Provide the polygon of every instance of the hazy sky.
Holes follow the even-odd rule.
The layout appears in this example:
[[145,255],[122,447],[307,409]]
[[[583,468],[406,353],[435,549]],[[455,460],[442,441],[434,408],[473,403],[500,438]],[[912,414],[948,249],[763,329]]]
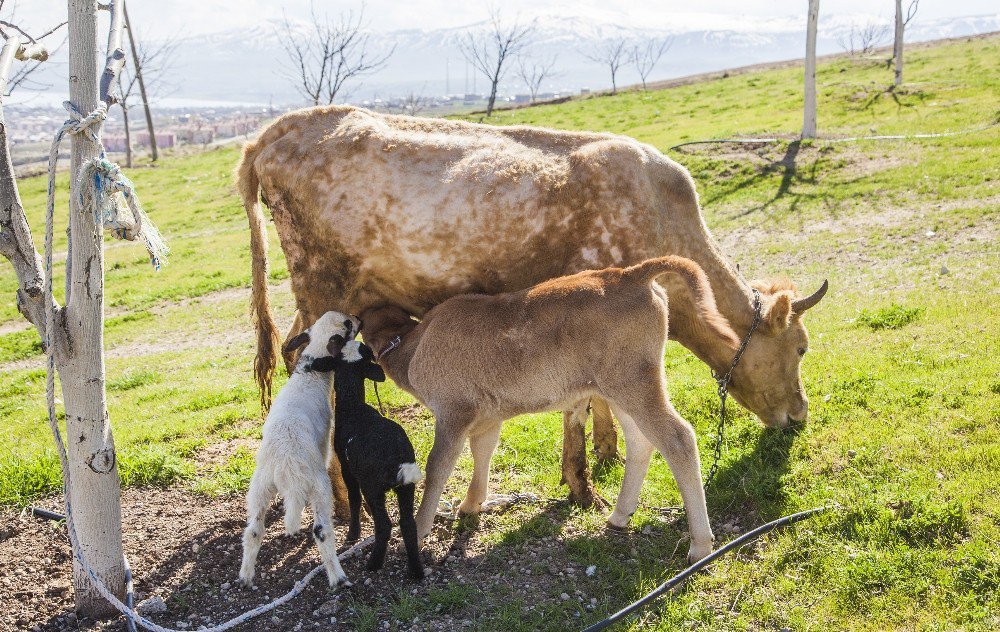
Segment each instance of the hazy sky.
[[[699,11],[692,14],[692,0],[502,0],[504,15],[562,14],[569,16],[599,17],[603,20],[629,26],[667,27],[679,23],[708,28],[723,16],[749,15],[763,17],[801,16],[805,14],[806,0],[706,0],[697,4]],[[180,35],[193,35],[270,24],[281,19],[283,9],[290,17],[305,19],[309,14],[310,0],[132,0],[129,4],[130,16],[143,32],[153,38]],[[452,0],[368,0],[365,4],[370,27],[376,30],[455,27],[485,19],[491,3],[486,0],[463,2]],[[928,19],[997,13],[997,0],[924,0],[920,3],[919,16]],[[66,14],[65,3],[58,0],[20,0],[16,2],[18,22],[37,28],[64,20]],[[887,17],[892,15],[894,0],[823,0],[820,13],[853,13]],[[318,1],[314,2],[319,11],[333,13],[360,7],[361,1]],[[8,18],[11,10],[5,6],[3,17]]]

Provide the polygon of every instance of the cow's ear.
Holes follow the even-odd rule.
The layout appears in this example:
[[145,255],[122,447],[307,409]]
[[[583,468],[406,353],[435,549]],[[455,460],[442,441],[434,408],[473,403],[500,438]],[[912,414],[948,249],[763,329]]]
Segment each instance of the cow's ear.
[[386,375],[380,366],[369,361],[364,368],[364,373],[366,378],[374,382],[384,382],[386,379]]
[[767,323],[772,332],[776,333],[784,330],[789,326],[792,309],[792,297],[789,292],[783,291],[776,294],[772,303],[765,317]]
[[295,336],[289,340],[288,340],[283,349],[283,353],[287,355],[293,352],[309,342],[310,338],[308,331],[304,331]]

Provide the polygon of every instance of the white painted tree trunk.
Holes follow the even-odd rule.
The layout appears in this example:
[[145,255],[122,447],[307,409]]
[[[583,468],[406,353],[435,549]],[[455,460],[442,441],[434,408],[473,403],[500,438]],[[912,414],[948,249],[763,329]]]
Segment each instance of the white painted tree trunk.
[[[57,346],[59,372],[66,414],[67,444],[71,485],[69,492],[76,532],[87,561],[112,592],[123,598],[125,589],[121,529],[120,488],[115,449],[106,407],[103,331],[104,318],[103,287],[104,277],[103,232],[92,212],[80,208],[78,193],[74,189],[70,196],[70,232],[72,245],[67,268],[67,302],[55,324],[59,331],[53,336]],[[96,0],[69,0],[69,92],[71,102],[85,115],[98,105]],[[74,559],[74,584],[77,609],[90,617],[104,616],[114,610],[93,588],[88,577]],[[98,146],[83,135],[72,135],[71,174],[77,174],[84,162],[100,154]]]
[[894,79],[894,86],[898,87],[902,84],[903,62],[904,20],[902,4],[902,0],[895,0],[895,17],[894,38],[893,55],[895,64]]
[[816,91],[816,47],[817,27],[819,8],[819,0],[809,0],[807,25],[806,54],[805,60],[804,115],[802,134],[803,139],[816,138],[817,116]]

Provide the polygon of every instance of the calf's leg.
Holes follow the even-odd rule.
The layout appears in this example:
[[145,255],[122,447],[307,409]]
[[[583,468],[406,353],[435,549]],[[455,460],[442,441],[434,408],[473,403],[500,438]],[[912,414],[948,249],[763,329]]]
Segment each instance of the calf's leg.
[[615,412],[622,425],[625,437],[626,449],[624,475],[621,489],[613,512],[608,521],[613,528],[625,528],[636,509],[641,488],[647,473],[654,445],[640,432],[632,418],[616,408]]
[[463,514],[474,514],[479,512],[488,494],[488,487],[491,459],[499,442],[502,423],[496,423],[496,425],[469,437],[469,443],[474,463],[474,469],[472,479],[465,498],[459,507],[459,512]]
[[564,436],[562,458],[562,483],[568,484],[570,501],[583,507],[592,507],[599,497],[596,493],[591,482],[591,475],[587,459],[585,425],[587,417],[587,401],[583,400],[569,410],[563,412],[563,420]]
[[[644,398],[645,405],[642,410],[623,410],[619,418],[625,427],[625,415],[630,416],[639,430],[664,456],[677,482],[683,501],[688,522],[691,541],[689,560],[695,561],[708,555],[712,551],[714,536],[711,530],[701,478],[699,455],[694,430],[677,412],[669,402],[664,389],[651,385],[654,390]],[[629,464],[627,454],[626,471]]]
[[599,461],[612,461],[618,459],[618,443],[617,434],[611,410],[608,403],[605,399],[596,396],[591,399],[591,408],[593,415],[593,436],[594,450]]
[[443,422],[439,419],[435,426],[434,443],[428,457],[424,490],[416,518],[418,538],[423,539],[430,533],[439,502],[446,483],[460,455],[466,433],[454,430],[459,424]]
[[396,488],[396,493],[399,505],[400,525],[400,530],[404,543],[406,551],[409,571],[411,578],[419,580],[424,578],[424,570],[420,556],[416,522],[414,516],[414,506],[415,484],[408,484]]

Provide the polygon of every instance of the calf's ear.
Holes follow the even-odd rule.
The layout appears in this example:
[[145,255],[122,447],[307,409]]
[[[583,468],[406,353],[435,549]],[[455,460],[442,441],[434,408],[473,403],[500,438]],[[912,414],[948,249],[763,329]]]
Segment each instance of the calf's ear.
[[387,379],[383,369],[378,365],[367,361],[364,371],[365,377],[374,382],[383,382]]
[[289,354],[298,349],[309,342],[310,338],[308,331],[305,331],[298,334],[289,340],[288,340],[283,349],[283,354]]

